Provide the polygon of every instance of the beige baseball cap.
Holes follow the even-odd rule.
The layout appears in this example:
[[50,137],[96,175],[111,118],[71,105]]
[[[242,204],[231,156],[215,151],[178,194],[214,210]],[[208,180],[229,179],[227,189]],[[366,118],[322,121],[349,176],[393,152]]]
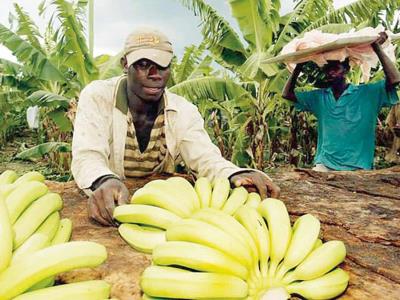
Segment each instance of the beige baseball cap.
[[167,39],[169,38],[161,32],[157,30],[152,28],[143,27],[137,29],[130,34],[129,35],[126,40],[124,49],[124,53],[127,59],[128,66],[137,61],[141,59],[148,59],[154,62],[163,67],[167,67],[170,63],[172,59],[173,55],[173,51],[171,42]]

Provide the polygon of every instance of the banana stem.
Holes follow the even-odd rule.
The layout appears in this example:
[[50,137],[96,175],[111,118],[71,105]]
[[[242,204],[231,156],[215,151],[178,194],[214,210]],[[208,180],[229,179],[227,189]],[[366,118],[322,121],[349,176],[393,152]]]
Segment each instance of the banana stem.
[[290,296],[287,291],[284,287],[276,287],[270,289],[263,294],[261,295],[260,300],[286,300],[290,298]]

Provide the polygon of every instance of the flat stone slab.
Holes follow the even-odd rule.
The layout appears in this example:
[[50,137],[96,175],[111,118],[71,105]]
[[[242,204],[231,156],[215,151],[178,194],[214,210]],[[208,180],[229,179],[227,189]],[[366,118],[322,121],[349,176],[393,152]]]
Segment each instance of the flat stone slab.
[[[347,250],[347,257],[342,267],[350,273],[350,285],[340,299],[400,299],[400,166],[388,169],[376,171],[340,172],[320,173],[303,169],[277,173],[272,176],[282,189],[281,198],[285,203],[293,221],[302,214],[311,213],[321,220],[323,240],[339,239],[345,242]],[[102,243],[108,249],[108,259],[105,264],[95,269],[81,269],[59,275],[59,282],[70,282],[94,279],[104,279],[112,284],[112,296],[121,300],[141,299],[139,283],[140,274],[151,262],[151,256],[137,252],[127,245],[120,237],[116,228],[103,227],[89,221],[87,217],[86,197],[73,182],[64,183],[48,182],[51,190],[60,193],[64,200],[63,216],[71,219],[74,226],[72,240],[88,240]],[[166,177],[156,176],[150,178],[130,180],[126,183],[131,192],[141,187],[148,181]]]

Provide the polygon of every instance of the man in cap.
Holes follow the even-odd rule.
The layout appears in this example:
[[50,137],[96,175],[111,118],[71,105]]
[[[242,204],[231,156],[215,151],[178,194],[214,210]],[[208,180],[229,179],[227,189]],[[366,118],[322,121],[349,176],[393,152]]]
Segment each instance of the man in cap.
[[183,160],[186,166],[198,176],[205,176],[211,181],[218,177],[228,177],[234,186],[242,186],[258,190],[262,197],[270,196],[278,197],[279,189],[266,174],[256,170],[239,168],[222,157],[220,151],[211,141],[204,128],[204,122],[196,107],[184,98],[165,90],[170,73],[170,65],[173,55],[172,45],[164,34],[154,29],[143,28],[130,33],[125,44],[125,54],[121,60],[125,75],[119,77],[92,82],[82,90],[74,126],[74,133],[72,145],[72,172],[77,183],[89,196],[89,216],[103,225],[111,225],[114,206],[128,203],[129,192],[121,180],[127,177],[139,177],[163,172],[172,173],[179,160]]
[[373,83],[358,85],[346,83],[346,76],[350,68],[348,60],[342,61],[329,61],[322,69],[325,75],[328,88],[302,92],[295,92],[295,85],[303,64],[298,64],[287,82],[283,92],[283,97],[294,102],[298,110],[311,112],[318,118],[318,139],[317,152],[314,161],[315,165],[314,170],[318,171],[372,169],[373,165],[375,145],[375,131],[378,114],[382,107],[398,104],[398,97],[395,87],[400,83],[400,74],[396,67],[382,49],[381,44],[388,38],[385,32],[371,45],[381,63],[387,79]]

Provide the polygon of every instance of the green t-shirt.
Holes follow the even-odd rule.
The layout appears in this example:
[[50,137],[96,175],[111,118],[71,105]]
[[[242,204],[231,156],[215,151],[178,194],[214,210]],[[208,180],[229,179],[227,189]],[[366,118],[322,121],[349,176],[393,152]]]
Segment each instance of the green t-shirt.
[[331,169],[338,170],[372,169],[374,156],[375,144],[375,131],[378,114],[382,107],[395,105],[399,99],[395,89],[389,92],[386,89],[386,81],[383,80],[378,82],[359,85],[354,85],[350,84],[338,100],[334,98],[333,93],[331,89],[321,89],[305,92],[296,92],[297,101],[295,106],[298,110],[311,112],[318,118],[318,140],[316,156],[314,160],[315,164],[323,164]]

